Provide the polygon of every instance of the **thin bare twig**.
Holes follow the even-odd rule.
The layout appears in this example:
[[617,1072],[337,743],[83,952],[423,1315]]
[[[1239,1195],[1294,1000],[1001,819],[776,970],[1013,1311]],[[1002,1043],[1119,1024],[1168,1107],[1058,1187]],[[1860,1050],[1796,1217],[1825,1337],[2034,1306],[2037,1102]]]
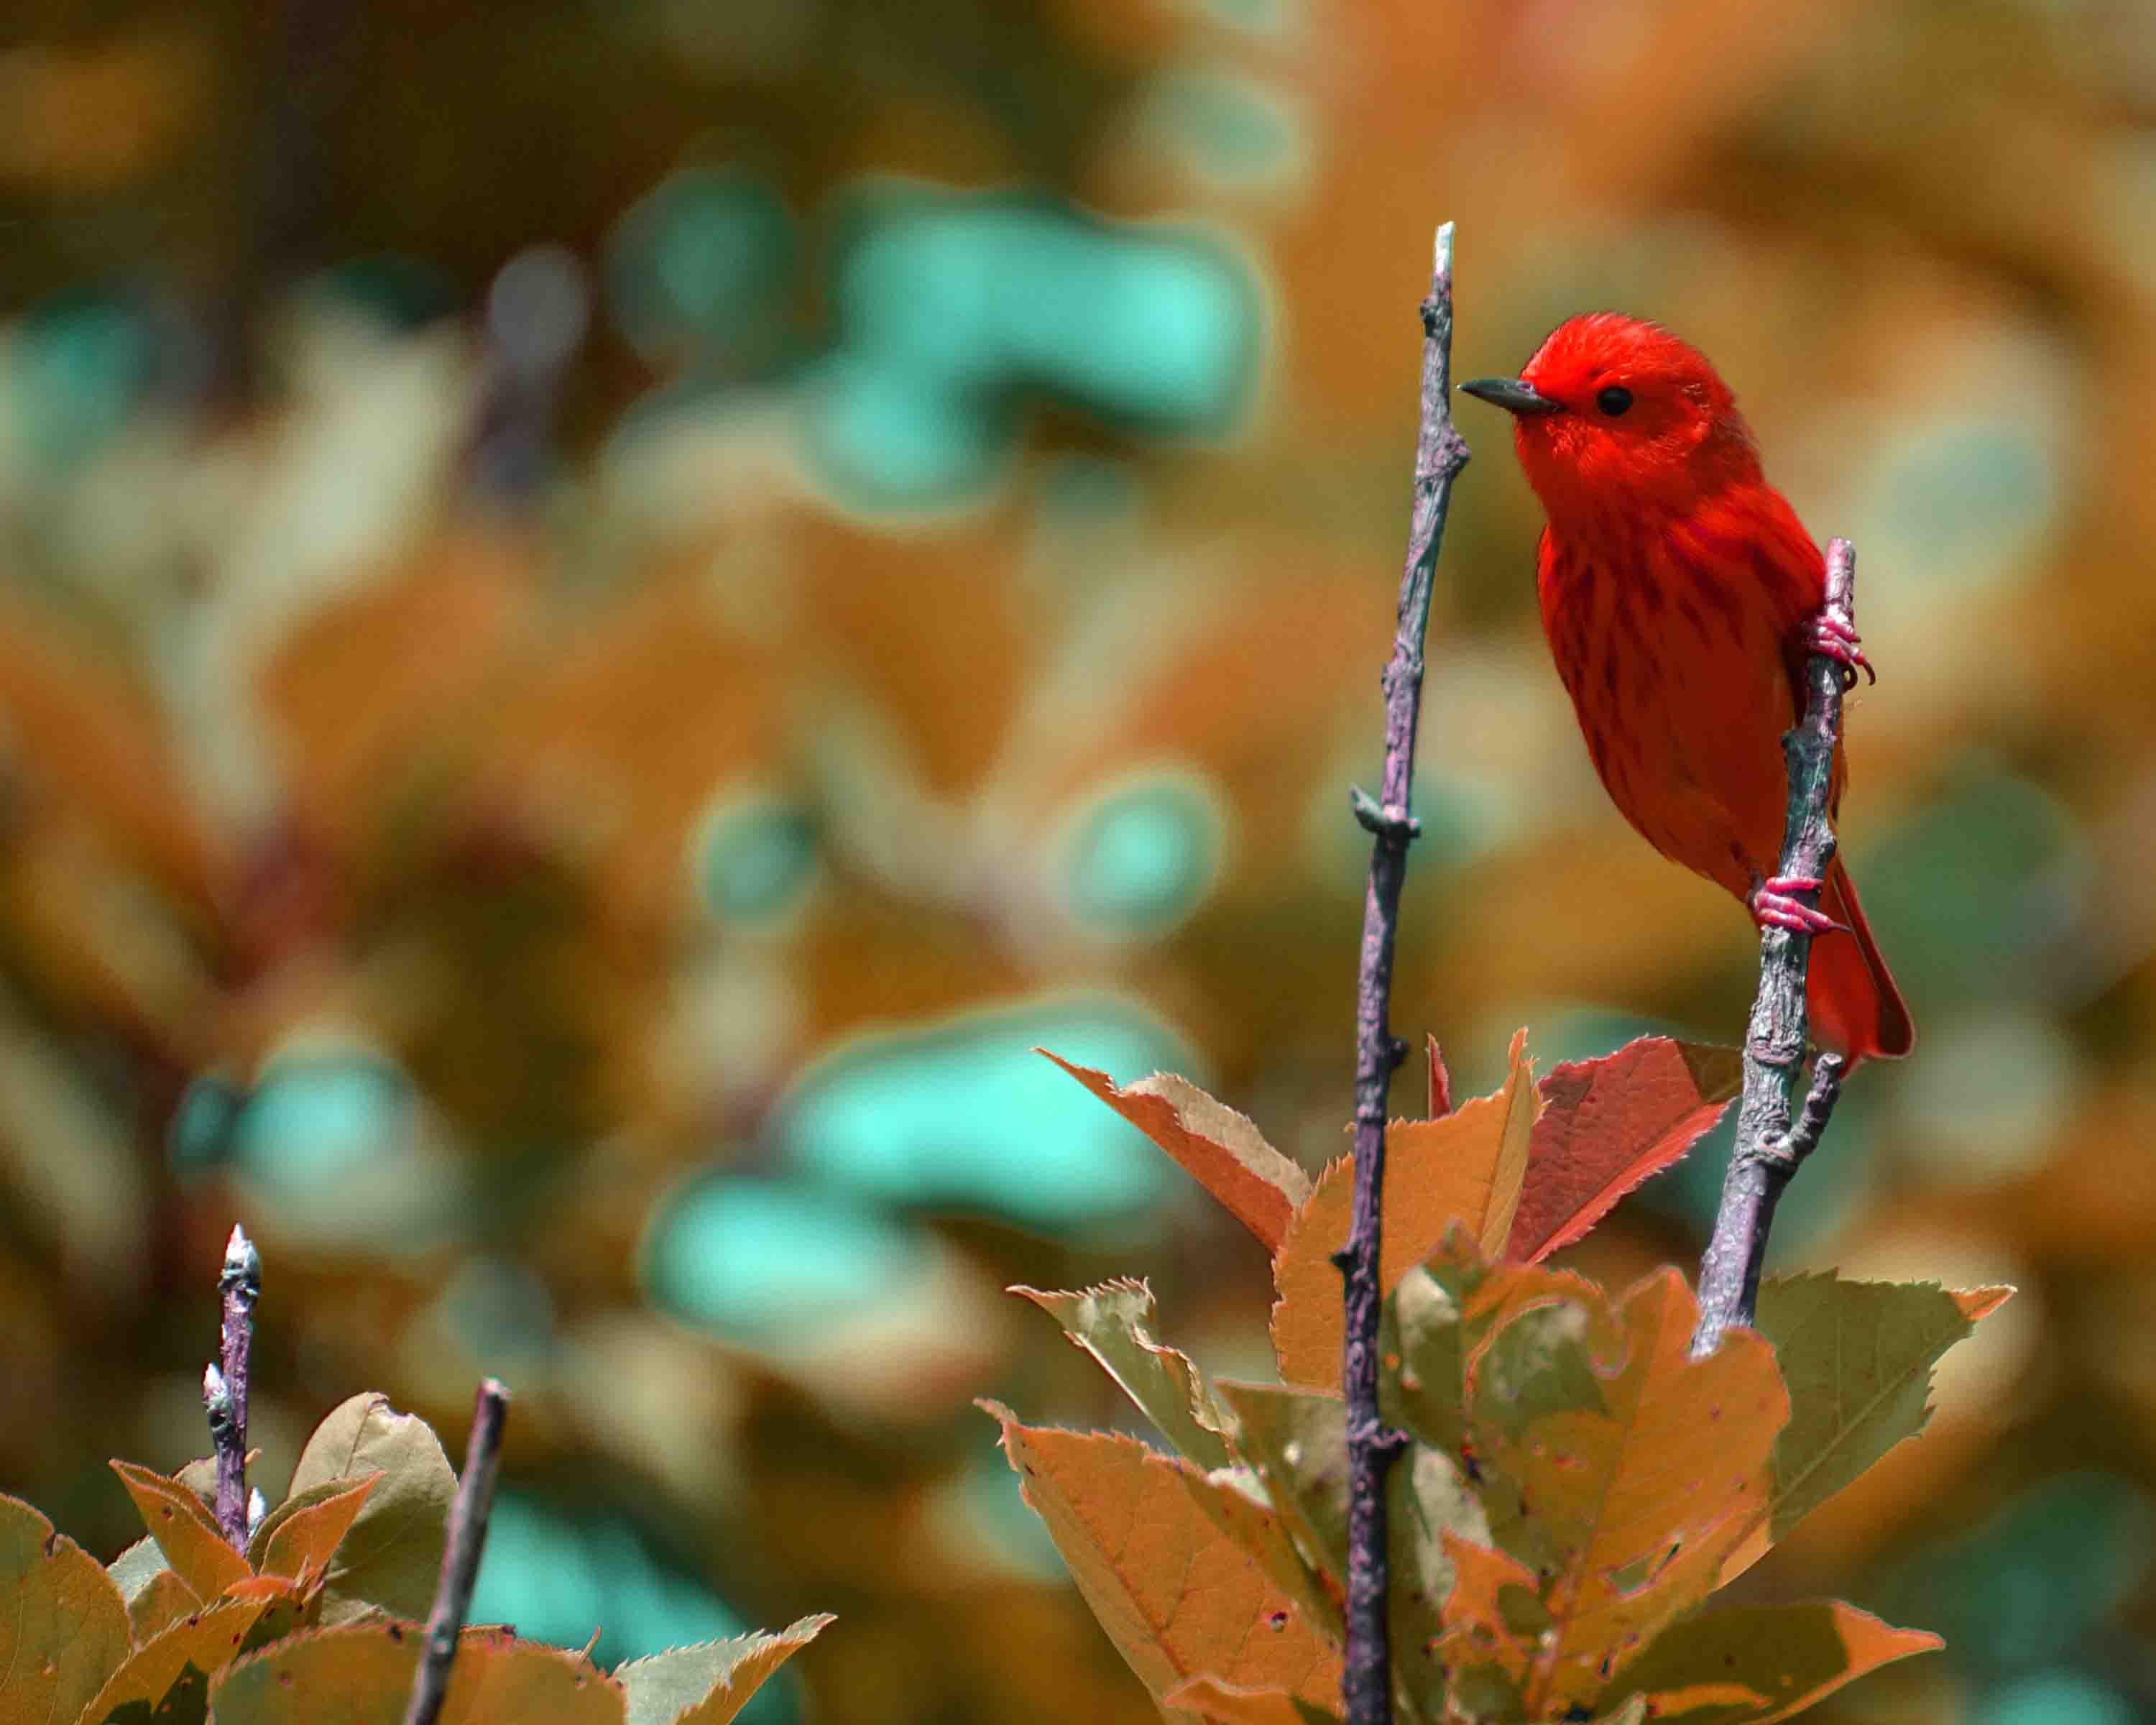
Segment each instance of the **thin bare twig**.
[[1385,1132],[1390,1077],[1407,1050],[1389,1032],[1388,1010],[1399,908],[1409,843],[1419,831],[1409,807],[1431,583],[1454,481],[1470,454],[1449,418],[1452,225],[1437,229],[1430,292],[1419,308],[1424,336],[1410,531],[1393,653],[1381,678],[1385,700],[1385,753],[1378,798],[1357,788],[1350,793],[1355,817],[1374,836],[1361,942],[1357,1005],[1358,1049],[1353,1210],[1348,1243],[1333,1259],[1343,1275],[1346,1335],[1343,1368],[1348,1454],[1348,1564],[1343,1702],[1348,1725],[1388,1725],[1391,1717],[1385,1486],[1389,1468],[1406,1444],[1404,1435],[1383,1425],[1378,1407],[1378,1336],[1381,1301],[1378,1268]]
[[[1690,1351],[1696,1358],[1712,1353],[1727,1327],[1751,1323],[1774,1209],[1798,1167],[1816,1146],[1838,1097],[1845,1062],[1830,1053],[1819,1056],[1801,1119],[1792,1127],[1792,1101],[1803,1065],[1807,1034],[1806,986],[1810,935],[1772,926],[1762,930],[1760,980],[1748,1029],[1737,1132],[1713,1232],[1702,1259],[1699,1281],[1700,1317]],[[1826,810],[1835,753],[1840,738],[1845,667],[1827,654],[1814,652],[1805,664],[1805,716],[1783,738],[1790,791],[1779,871],[1784,876],[1824,878],[1837,846]],[[1854,551],[1846,539],[1830,542],[1825,581],[1825,614],[1854,635]],[[1794,894],[1799,902],[1816,904],[1816,892]]]
[[251,1530],[245,1478],[253,1312],[261,1290],[260,1255],[236,1224],[228,1241],[219,1279],[221,1301],[220,1361],[205,1368],[203,1391],[216,1463],[214,1512],[219,1529],[234,1548],[244,1553]]
[[499,1381],[488,1378],[479,1385],[465,1465],[451,1511],[438,1586],[427,1627],[424,1648],[404,1717],[404,1725],[434,1725],[445,1698],[459,1635],[467,1617],[485,1541],[509,1394]]

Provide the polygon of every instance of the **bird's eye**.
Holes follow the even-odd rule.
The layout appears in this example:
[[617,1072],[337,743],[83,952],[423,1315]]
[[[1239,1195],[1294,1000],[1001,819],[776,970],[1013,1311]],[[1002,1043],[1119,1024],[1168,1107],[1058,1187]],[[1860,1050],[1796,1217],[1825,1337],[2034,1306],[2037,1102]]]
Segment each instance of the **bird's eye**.
[[1633,403],[1632,392],[1621,386],[1611,385],[1600,389],[1596,398],[1596,404],[1602,413],[1613,418],[1620,416],[1628,411]]

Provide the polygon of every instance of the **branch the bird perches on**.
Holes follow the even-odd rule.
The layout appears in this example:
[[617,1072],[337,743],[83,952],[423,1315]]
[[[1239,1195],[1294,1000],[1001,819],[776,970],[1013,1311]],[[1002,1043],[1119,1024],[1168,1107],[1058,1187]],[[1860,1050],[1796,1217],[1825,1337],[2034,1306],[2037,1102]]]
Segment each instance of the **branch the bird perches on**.
[[1373,839],[1362,933],[1357,1005],[1358,1045],[1352,1221],[1347,1245],[1333,1259],[1343,1276],[1345,1313],[1344,1387],[1348,1463],[1348,1554],[1343,1702],[1348,1725],[1388,1725],[1391,1717],[1385,1488],[1388,1472],[1406,1443],[1403,1435],[1383,1426],[1378,1408],[1378,1336],[1382,1295],[1378,1274],[1382,1189],[1389,1081],[1406,1050],[1389,1032],[1388,1009],[1399,903],[1409,844],[1419,831],[1409,804],[1433,572],[1444,532],[1452,482],[1470,456],[1450,417],[1452,226],[1448,222],[1436,231],[1430,291],[1419,307],[1424,340],[1409,541],[1399,597],[1395,642],[1381,680],[1385,700],[1385,750],[1379,796],[1352,791],[1353,812]]
[[[1696,1358],[1712,1353],[1727,1327],[1750,1324],[1775,1207],[1797,1168],[1816,1146],[1837,1101],[1845,1065],[1840,1055],[1821,1053],[1800,1116],[1792,1125],[1793,1101],[1807,1041],[1806,983],[1812,935],[1798,929],[1767,925],[1761,932],[1760,978],[1744,1045],[1743,1086],[1735,1138],[1712,1235],[1702,1258],[1698,1287],[1701,1313],[1690,1351]],[[1789,781],[1789,803],[1779,870],[1783,876],[1824,879],[1837,845],[1827,814],[1833,764],[1840,735],[1843,695],[1852,672],[1832,655],[1815,650],[1806,660],[1804,717],[1783,739]],[[1836,537],[1828,546],[1824,615],[1830,627],[1853,641],[1855,555],[1849,540]],[[1799,902],[1815,906],[1817,894],[1796,894]]]

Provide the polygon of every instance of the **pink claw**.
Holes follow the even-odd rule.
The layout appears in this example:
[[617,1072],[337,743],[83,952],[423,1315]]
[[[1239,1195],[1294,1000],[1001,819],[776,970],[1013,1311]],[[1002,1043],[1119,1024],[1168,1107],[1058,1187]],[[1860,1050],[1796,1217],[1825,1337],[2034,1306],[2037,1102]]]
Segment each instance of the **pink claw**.
[[1799,891],[1816,891],[1823,883],[1819,877],[1791,875],[1771,877],[1760,884],[1749,901],[1753,917],[1762,925],[1815,936],[1837,932],[1848,932],[1847,927],[1823,911],[1800,904],[1789,895]]
[[1844,689],[1854,686],[1856,672],[1861,670],[1874,684],[1876,680],[1876,670],[1861,649],[1856,631],[1830,613],[1822,612],[1814,620],[1809,650],[1831,658],[1843,667]]

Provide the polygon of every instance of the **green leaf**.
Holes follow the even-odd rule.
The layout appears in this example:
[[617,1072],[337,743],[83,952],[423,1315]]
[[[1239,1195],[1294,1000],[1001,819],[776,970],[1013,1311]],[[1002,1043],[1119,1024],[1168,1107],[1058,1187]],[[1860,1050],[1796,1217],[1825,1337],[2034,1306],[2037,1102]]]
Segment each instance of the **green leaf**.
[[199,1596],[170,1566],[157,1541],[146,1535],[126,1548],[106,1568],[126,1604],[132,1640],[139,1645],[203,1604]]
[[1693,1725],[1762,1725],[1791,1716],[1879,1666],[1942,1646],[1940,1638],[1928,1632],[1893,1629],[1870,1615],[1841,1603],[1822,1603],[1727,1609],[1701,1613],[1667,1627],[1622,1668],[1599,1699],[1598,1710],[1637,1702],[1650,1717]]
[[[1381,1416],[1450,1454],[1460,1455],[1466,1440],[1466,1394],[1469,1377],[1510,1320],[1532,1307],[1568,1307],[1578,1312],[1600,1309],[1604,1296],[1594,1285],[1571,1274],[1524,1265],[1484,1263],[1464,1230],[1450,1233],[1423,1268],[1405,1275],[1386,1303],[1381,1319],[1380,1358],[1399,1363],[1380,1368]],[[1517,1378],[1530,1362],[1507,1357],[1491,1406],[1501,1409],[1528,1390]],[[1536,1345],[1546,1351],[1550,1341],[1545,1334]]]
[[777,1633],[758,1632],[727,1640],[678,1648],[624,1664],[614,1674],[626,1692],[627,1725],[726,1725],[773,1672],[834,1620],[828,1613],[804,1618]]
[[1932,1368],[1948,1348],[1970,1333],[1975,1321],[1998,1305],[2010,1291],[1989,1289],[1958,1294],[1933,1285],[1847,1281],[1830,1272],[1769,1279],[1760,1288],[1755,1327],[1772,1342],[1790,1397],[1791,1417],[1775,1445],[1770,1537],[1777,1541],[1821,1502],[1856,1479],[1897,1443],[1921,1430],[1928,1419]]
[[[1473,1709],[1509,1705],[1496,1689],[1517,1685],[1517,1705],[1532,1719],[1587,1703],[1604,1687],[1609,1651],[1656,1633],[1707,1595],[1732,1552],[1763,1525],[1769,1495],[1768,1453],[1789,1410],[1770,1349],[1756,1333],[1737,1331],[1707,1360],[1688,1358],[1697,1306],[1680,1276],[1666,1270],[1640,1283],[1614,1307],[1588,1285],[1532,1267],[1481,1266],[1458,1233],[1426,1266],[1461,1312],[1459,1338],[1440,1348],[1440,1367],[1465,1357],[1466,1450],[1499,1553],[1518,1566],[1518,1574],[1492,1568],[1476,1635],[1491,1694],[1466,1694],[1458,1659],[1454,1700]],[[1530,1630],[1521,1574],[1532,1582],[1548,1624]]]
[[1187,1357],[1156,1342],[1152,1332],[1155,1307],[1148,1286],[1142,1281],[1120,1279],[1083,1291],[1049,1293],[1023,1286],[1011,1290],[1056,1318],[1075,1343],[1093,1355],[1179,1453],[1206,1471],[1232,1466],[1233,1459],[1224,1435],[1224,1422],[1194,1364]]
[[49,1520],[25,1502],[0,1494],[0,1719],[72,1721],[127,1656],[131,1640],[126,1606],[114,1580],[74,1542],[57,1533]]
[[396,1414],[379,1393],[364,1393],[350,1399],[326,1416],[305,1444],[294,1471],[288,1503],[324,1485],[379,1471],[382,1475],[331,1560],[321,1620],[327,1625],[348,1621],[376,1606],[396,1617],[424,1620],[431,1607],[456,1479],[434,1431],[416,1416]]
[[[1410,1714],[1435,1719],[1443,1704],[1443,1671],[1435,1657],[1443,1604],[1453,1588],[1452,1568],[1443,1542],[1446,1532],[1486,1543],[1490,1532],[1479,1502],[1450,1457],[1427,1445],[1414,1445],[1391,1471],[1388,1488],[1391,1630],[1394,1665]],[[1236,1415],[1238,1443],[1255,1466],[1270,1501],[1296,1542],[1338,1594],[1343,1594],[1348,1558],[1347,1463],[1344,1404],[1337,1397],[1271,1385],[1222,1384],[1219,1392]]]

